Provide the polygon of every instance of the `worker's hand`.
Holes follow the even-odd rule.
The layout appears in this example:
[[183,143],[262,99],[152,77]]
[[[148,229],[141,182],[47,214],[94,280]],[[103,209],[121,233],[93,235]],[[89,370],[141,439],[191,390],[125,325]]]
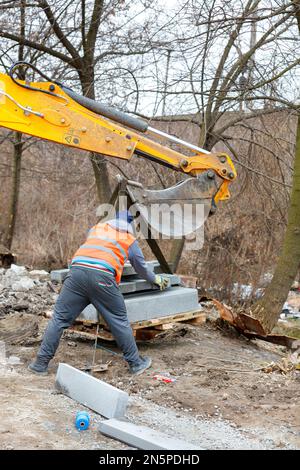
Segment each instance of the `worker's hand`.
[[159,286],[160,290],[162,291],[169,287],[169,280],[166,276],[160,275],[156,275],[155,278],[154,283]]

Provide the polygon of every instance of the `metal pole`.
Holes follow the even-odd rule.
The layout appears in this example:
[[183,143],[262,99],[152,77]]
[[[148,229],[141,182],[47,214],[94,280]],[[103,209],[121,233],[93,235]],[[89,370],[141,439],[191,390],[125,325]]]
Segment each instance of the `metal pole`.
[[99,327],[99,323],[97,323],[96,335],[95,340],[93,354],[91,370],[91,375],[93,375],[93,369],[95,365],[96,352],[97,348],[98,339]]
[[206,154],[212,153],[204,149],[189,143],[174,136],[168,134],[164,132],[149,126],[147,130],[149,132],[153,134],[155,134],[165,138],[181,145],[187,148],[194,150],[194,151]]

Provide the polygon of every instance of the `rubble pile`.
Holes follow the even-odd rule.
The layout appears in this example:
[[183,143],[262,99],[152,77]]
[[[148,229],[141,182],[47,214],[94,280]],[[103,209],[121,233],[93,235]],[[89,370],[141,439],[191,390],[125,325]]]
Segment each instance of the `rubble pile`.
[[34,314],[41,314],[53,306],[58,295],[51,288],[49,272],[42,270],[29,270],[25,267],[12,264],[9,269],[0,268],[0,316],[16,312],[23,312]]

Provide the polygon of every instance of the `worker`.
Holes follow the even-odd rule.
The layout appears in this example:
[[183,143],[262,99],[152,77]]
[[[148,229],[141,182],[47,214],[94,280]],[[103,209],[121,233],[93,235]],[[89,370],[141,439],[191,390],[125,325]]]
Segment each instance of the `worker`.
[[46,375],[49,362],[55,354],[63,331],[71,325],[88,304],[93,304],[103,317],[129,365],[130,372],[136,375],[142,373],[151,366],[151,357],[140,357],[128,318],[124,300],[119,287],[124,264],[127,258],[135,270],[142,278],[158,286],[163,291],[168,285],[168,278],[163,275],[156,275],[147,268],[143,254],[135,237],[131,225],[133,218],[129,211],[119,211],[115,218],[105,223],[99,223],[90,230],[86,241],[77,251],[72,259],[69,272],[65,280],[55,306],[54,313],[46,329],[36,360],[28,366],[29,370],[40,375]]

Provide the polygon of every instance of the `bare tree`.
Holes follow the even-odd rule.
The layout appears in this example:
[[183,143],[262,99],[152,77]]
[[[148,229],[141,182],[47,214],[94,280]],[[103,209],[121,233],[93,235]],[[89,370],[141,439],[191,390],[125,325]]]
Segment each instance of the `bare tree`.
[[[11,250],[15,229],[20,188],[21,170],[21,164],[23,149],[22,132],[14,132],[13,145],[14,149],[13,153],[12,172],[12,182],[11,193],[8,216],[8,222],[4,242],[7,248]],[[26,4],[26,0],[20,0],[20,40],[18,48],[18,61],[24,60],[24,46],[25,30],[26,18],[25,14]],[[19,78],[24,80],[24,76],[21,70]]]
[[[66,68],[60,66],[63,64],[77,73],[83,93],[90,98],[95,99],[96,93],[95,74],[96,68],[105,62],[117,57],[144,54],[149,47],[142,37],[143,28],[147,29],[148,18],[139,28],[133,23],[137,12],[130,13],[131,3],[123,0],[56,0],[55,2],[46,0],[33,0],[27,4],[27,8],[31,10],[31,17],[39,20],[40,26],[37,32],[33,30],[23,39],[18,33],[11,30],[11,24],[0,24],[0,36],[13,42],[22,43],[28,47],[45,54],[52,59],[51,69],[61,74],[66,74]],[[101,155],[90,154],[90,158],[94,172],[99,200],[100,202],[107,201],[110,194],[109,177],[105,158]],[[2,6],[11,9],[19,6],[20,2],[10,2]],[[134,3],[142,5],[143,9],[148,8],[151,2],[147,1],[141,2]]]
[[[290,205],[288,216],[288,221],[282,248],[271,283],[266,288],[263,298],[257,302],[252,310],[252,315],[257,318],[265,333],[269,333],[275,325],[292,284],[298,272],[300,265],[300,119],[298,114],[298,121],[296,141],[293,180]],[[296,18],[300,35],[300,0],[294,0],[294,14]]]
[[[234,126],[269,113],[276,109],[297,108],[293,102],[292,90],[296,88],[296,79],[292,74],[300,64],[300,60],[295,50],[298,40],[294,27],[293,1],[278,2],[274,1],[267,5],[261,0],[250,0],[241,3],[212,0],[196,1],[179,4],[176,16],[177,29],[170,20],[163,30],[164,36],[168,38],[172,48],[171,58],[168,52],[167,69],[171,68],[171,73],[166,74],[168,83],[164,76],[166,68],[160,58],[156,70],[160,75],[159,79],[152,80],[152,84],[159,83],[160,87],[140,85],[140,95],[152,94],[162,103],[157,109],[157,119],[161,120],[160,110],[169,108],[170,112],[163,120],[181,121],[186,120],[199,126],[198,146],[211,150],[219,142],[226,139],[226,131]],[[248,113],[238,113],[240,103],[246,101]],[[263,108],[266,102],[273,103],[272,110]],[[265,91],[273,85],[273,94]],[[224,112],[228,117],[224,124]],[[185,24],[184,31],[179,25]],[[169,106],[166,105],[166,95]]]
[[[161,128],[209,149],[226,150],[232,155],[239,170],[239,177],[233,188],[233,196],[230,203],[218,208],[218,216],[207,224],[207,242],[201,254],[196,254],[188,261],[195,273],[200,256],[204,257],[204,263],[220,284],[230,281],[239,272],[251,280],[248,259],[256,259],[254,255],[264,238],[268,248],[260,254],[272,263],[286,221],[291,175],[294,118],[298,108],[294,100],[296,85],[296,69],[299,64],[296,47],[298,38],[292,1],[270,1],[223,2],[219,0],[180,0],[171,8],[158,11],[158,2],[151,2],[151,11],[146,9],[150,2],[104,1],[92,58],[86,43],[96,1],[47,0],[47,4],[36,0],[31,0],[27,7],[26,43],[38,58],[40,66],[54,77],[78,89],[78,79],[85,94],[121,107],[156,122]],[[124,172],[148,185],[148,166],[154,178],[164,185],[174,184],[180,176],[165,169],[136,161],[118,165]],[[20,35],[5,22],[5,16],[1,12],[0,21],[1,48],[7,43],[7,50],[18,43]],[[109,193],[108,178],[102,183],[103,172],[94,167],[102,164],[97,155],[91,157],[103,199]],[[263,223],[265,232],[250,246],[249,230],[262,230]],[[172,258],[177,262],[182,245],[178,242]],[[10,12],[20,6],[20,2],[6,2]],[[45,176],[51,188],[50,164]],[[245,227],[235,227],[240,216]],[[138,22],[134,20],[139,11],[144,11]],[[88,74],[88,63],[94,65]],[[23,164],[25,171],[29,173],[28,165]],[[7,175],[7,167],[3,167],[3,174]],[[110,175],[117,169],[112,165]],[[84,166],[82,175],[88,175]],[[209,279],[207,271],[202,277]],[[265,265],[256,268],[263,271]],[[52,11],[52,22],[48,17]],[[220,263],[224,266],[220,274]],[[40,175],[44,168],[38,168]],[[62,175],[62,181],[69,179]]]
[[[290,151],[291,146],[284,143],[281,135],[275,134],[265,123],[272,115],[286,111],[296,112],[299,106],[294,101],[297,88],[297,71],[300,61],[296,48],[298,42],[292,1],[266,3],[260,0],[249,0],[245,2],[222,2],[218,0],[196,1],[179,3],[176,13],[176,27],[171,16],[163,31],[164,37],[168,39],[172,52],[167,61],[156,55],[158,65],[153,70],[155,77],[152,82],[145,80],[139,84],[140,96],[153,96],[155,119],[174,131],[177,122],[183,129],[184,123],[194,129],[192,137],[199,146],[208,150],[216,148],[230,153],[245,179],[251,180],[262,200],[274,200],[274,204],[278,204],[282,226],[286,221],[284,205],[288,203],[290,182],[288,173],[292,156]],[[269,157],[269,164],[259,165],[247,156],[261,153]],[[152,116],[138,113],[148,119]],[[274,196],[274,183],[277,191]]]

